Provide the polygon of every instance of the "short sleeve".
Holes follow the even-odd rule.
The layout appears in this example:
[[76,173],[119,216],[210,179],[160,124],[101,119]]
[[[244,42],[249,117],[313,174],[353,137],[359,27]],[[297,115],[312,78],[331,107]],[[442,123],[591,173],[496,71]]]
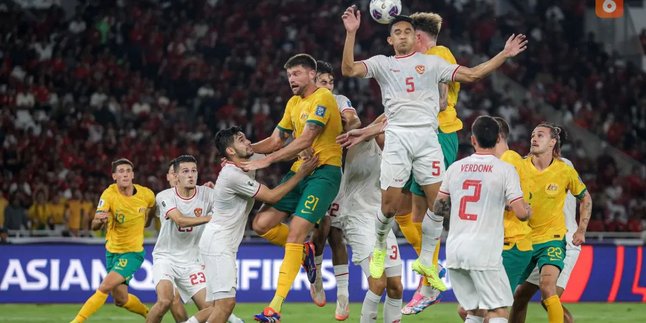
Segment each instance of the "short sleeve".
[[509,204],[514,202],[523,198],[523,193],[520,185],[520,181],[519,176],[515,168],[509,165],[505,165],[506,169],[505,184],[505,197]]
[[378,78],[381,74],[382,76],[387,65],[385,61],[386,57],[382,55],[377,55],[365,60],[361,61],[366,67],[367,72],[364,78]]
[[337,95],[335,98],[338,106],[339,112],[342,113],[346,110],[350,110],[355,111],[351,101],[346,96],[342,95]]
[[159,210],[160,218],[162,215],[167,218],[168,213],[173,210],[177,208],[176,201],[174,197],[170,194],[168,194],[169,190],[166,190],[159,193],[156,198],[156,202],[158,206]]
[[291,117],[291,108],[294,103],[293,103],[294,98],[290,99],[286,105],[286,107],[282,118],[276,127],[283,131],[291,133],[293,130],[292,122]]
[[108,190],[105,190],[102,194],[99,200],[97,207],[96,212],[109,212],[111,208],[111,195]]
[[146,189],[147,193],[147,199],[146,197],[147,206],[148,208],[152,208],[154,207],[156,202],[155,195],[153,191],[149,189]]
[[310,107],[310,111],[308,111],[308,117],[306,121],[308,123],[313,123],[323,127],[326,125],[330,118],[331,110],[338,110],[337,104],[335,99],[333,95],[327,90],[318,90],[324,92],[320,92],[320,96],[316,103],[312,104]]
[[456,64],[451,64],[439,57],[434,55],[427,55],[428,60],[430,60],[430,66],[437,72],[433,75],[437,75],[436,83],[445,83],[452,82],[454,78],[455,74],[460,66]]
[[587,188],[574,168],[568,166],[569,172],[568,178],[569,180],[568,188],[571,193],[578,199],[583,198],[585,191],[586,193]]
[[239,169],[233,169],[224,173],[228,187],[236,194],[248,198],[252,198],[256,196],[260,189],[261,185],[258,181],[249,177],[246,173]]

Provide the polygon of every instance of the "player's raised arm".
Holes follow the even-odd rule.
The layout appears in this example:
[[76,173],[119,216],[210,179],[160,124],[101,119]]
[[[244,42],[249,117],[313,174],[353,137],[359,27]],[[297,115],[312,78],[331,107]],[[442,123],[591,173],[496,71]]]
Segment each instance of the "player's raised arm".
[[525,35],[521,34],[516,35],[511,35],[507,41],[503,50],[489,60],[475,67],[471,68],[460,66],[455,72],[453,79],[453,81],[467,83],[475,82],[480,80],[488,75],[498,68],[509,58],[513,57],[526,50],[528,41]]
[[291,131],[282,128],[279,126],[274,129],[272,135],[262,140],[251,145],[254,151],[255,152],[261,154],[268,154],[280,149],[291,135]]
[[336,140],[343,148],[350,148],[363,141],[369,140],[382,133],[383,133],[386,121],[386,116],[383,114],[378,117],[369,125],[363,128],[351,130],[337,137]]
[[260,189],[256,195],[255,199],[265,203],[272,204],[276,203],[294,188],[295,188],[298,183],[318,167],[318,156],[313,156],[302,163],[298,171],[288,180],[272,189],[271,189],[264,185],[261,185]]
[[364,77],[367,72],[366,66],[361,62],[356,62],[354,59],[354,49],[356,33],[360,25],[361,15],[360,11],[357,8],[355,4],[346,9],[342,16],[343,23],[346,30],[346,37],[344,45],[341,68],[343,76],[356,77]]

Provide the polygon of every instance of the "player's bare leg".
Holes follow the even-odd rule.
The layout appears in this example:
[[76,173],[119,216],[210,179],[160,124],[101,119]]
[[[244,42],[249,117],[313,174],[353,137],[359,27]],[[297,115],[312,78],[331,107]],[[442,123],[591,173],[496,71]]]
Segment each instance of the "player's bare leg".
[[[348,255],[346,245],[344,242],[343,230],[331,226],[328,239],[332,252],[332,260],[334,267],[334,272],[337,284],[337,301],[335,313],[335,318],[338,320],[344,320],[348,318],[349,314],[349,293],[348,289],[349,281]],[[319,278],[317,274],[317,281]]]
[[392,227],[394,215],[396,215],[398,206],[401,200],[402,192],[402,188],[393,187],[389,187],[385,190],[382,190],[381,210],[377,213],[377,221],[375,221],[375,226],[376,240],[375,245],[370,262],[370,275],[374,278],[379,278],[383,275],[386,255],[386,242],[388,234]]
[[111,270],[106,276],[97,290],[84,304],[73,321],[72,322],[82,323],[94,313],[100,309],[105,303],[109,294],[112,293],[116,305],[122,307],[126,305],[129,298],[129,295],[127,290],[127,286],[123,284],[125,282],[125,278],[118,273]]
[[[315,247],[316,279],[315,283],[311,284],[310,289],[310,294],[314,303],[320,307],[324,306],[326,303],[326,299],[325,292],[322,285],[322,274],[321,270],[324,250],[326,241],[330,231],[330,225],[331,221],[330,216],[325,216],[321,221],[318,226],[313,232],[311,240]],[[334,257],[334,249],[331,250]]]
[[138,314],[146,318],[149,310],[135,295],[128,293],[128,286],[124,284],[120,284],[112,290],[112,295],[116,306],[121,307],[133,313]]
[[532,297],[539,289],[539,287],[535,285],[525,281],[517,286],[514,295],[514,300],[511,311],[509,319],[509,323],[524,323],[526,318],[527,310],[528,305]]
[[162,280],[158,282],[156,288],[157,300],[150,310],[146,319],[147,323],[161,322],[162,318],[170,308],[174,298],[174,287],[172,282],[167,280]]
[[263,204],[253,220],[252,225],[252,229],[260,236],[264,238],[273,244],[281,246],[285,245],[289,229],[289,227],[281,221],[289,215],[285,212],[280,211],[270,206]]
[[563,322],[564,316],[563,308],[556,290],[556,283],[561,270],[557,267],[552,265],[546,264],[540,270],[540,275],[539,286],[541,293],[541,299],[547,310],[548,314],[548,319],[550,323],[558,322],[557,323]]
[[176,288],[174,294],[173,300],[170,306],[170,308],[171,314],[176,322],[183,322],[187,320],[188,319],[188,315],[186,311],[185,307],[180,297],[179,292]]
[[226,298],[217,300],[213,302],[212,310],[208,320],[209,323],[226,323],[234,308],[236,303],[235,301],[235,297],[231,298]]
[[475,310],[470,310],[466,311],[465,321],[463,322],[468,323],[483,323],[487,314],[487,310],[477,309]]
[[[422,249],[419,258],[413,264],[413,270],[426,277],[431,286],[440,291],[445,291],[446,287],[439,277],[438,273],[438,269],[433,263],[435,250],[439,242],[443,227],[443,217],[436,215],[429,209],[427,209],[422,225]],[[427,205],[433,205],[441,183],[435,183],[421,186],[426,196],[427,201]]]

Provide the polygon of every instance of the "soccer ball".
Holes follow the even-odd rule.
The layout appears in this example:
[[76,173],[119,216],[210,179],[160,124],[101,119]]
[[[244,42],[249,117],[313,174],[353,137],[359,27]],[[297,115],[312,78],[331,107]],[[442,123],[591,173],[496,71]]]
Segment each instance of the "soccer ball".
[[401,0],[371,0],[369,7],[371,17],[377,22],[381,24],[389,24],[393,20],[395,16],[400,15],[402,7]]

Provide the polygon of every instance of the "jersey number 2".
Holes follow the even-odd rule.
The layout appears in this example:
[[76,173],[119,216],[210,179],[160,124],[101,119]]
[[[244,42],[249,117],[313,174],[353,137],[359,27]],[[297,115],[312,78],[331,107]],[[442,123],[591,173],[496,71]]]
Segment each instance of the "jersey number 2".
[[463,196],[460,200],[459,213],[459,218],[463,220],[472,221],[477,221],[477,214],[472,214],[466,213],[466,209],[467,203],[472,202],[479,202],[481,195],[481,191],[482,185],[480,180],[467,180],[463,182],[462,189],[467,190],[472,187],[474,187],[474,193],[471,195],[467,195]]

